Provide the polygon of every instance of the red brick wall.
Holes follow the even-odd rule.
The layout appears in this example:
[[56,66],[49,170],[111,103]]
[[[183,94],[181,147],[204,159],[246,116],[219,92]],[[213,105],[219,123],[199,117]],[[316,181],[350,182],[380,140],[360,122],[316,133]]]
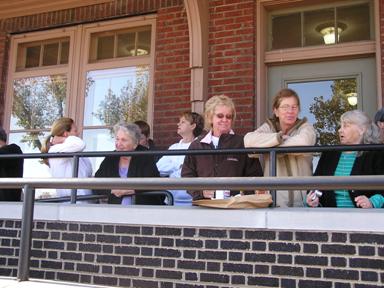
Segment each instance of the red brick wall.
[[229,0],[212,0],[210,3],[209,15],[210,13],[209,36],[209,82],[208,80],[209,97],[218,94],[226,94],[234,99],[238,115],[235,125],[235,129],[236,133],[243,134],[253,129],[255,116],[254,112],[255,86],[255,31],[256,33],[255,21],[256,1],[251,1],[245,0],[241,1]]
[[191,109],[190,100],[190,87],[191,75],[189,67],[189,37],[187,17],[183,4],[169,8],[159,9],[157,21],[155,70],[154,103],[154,118],[153,129],[156,146],[166,148],[180,138],[176,132],[176,125],[181,114],[185,111]]

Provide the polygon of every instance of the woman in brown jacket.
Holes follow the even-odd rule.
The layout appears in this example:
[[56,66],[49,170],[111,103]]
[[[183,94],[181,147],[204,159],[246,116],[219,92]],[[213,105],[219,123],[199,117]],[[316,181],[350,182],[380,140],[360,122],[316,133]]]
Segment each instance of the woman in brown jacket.
[[[243,136],[235,134],[232,129],[236,114],[234,103],[230,98],[224,95],[212,96],[205,104],[205,126],[208,132],[199,137],[190,145],[189,149],[203,149],[207,150],[235,148],[244,148]],[[253,176],[263,176],[262,170],[258,159],[251,159],[245,154],[214,154],[209,155],[186,155],[181,173],[182,177],[230,177]],[[204,199],[210,199],[215,197],[215,190],[189,190],[188,192],[193,198],[193,200]],[[231,196],[239,193],[239,191],[230,191]]]

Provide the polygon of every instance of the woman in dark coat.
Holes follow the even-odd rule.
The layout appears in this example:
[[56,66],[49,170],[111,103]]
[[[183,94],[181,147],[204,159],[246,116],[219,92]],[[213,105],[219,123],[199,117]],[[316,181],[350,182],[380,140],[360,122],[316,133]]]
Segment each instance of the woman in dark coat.
[[[159,173],[156,166],[153,156],[149,155],[121,156],[114,156],[112,155],[105,158],[101,164],[94,177],[119,177],[123,178],[140,177],[159,177]],[[139,191],[131,189],[124,190],[116,189],[110,190],[95,190],[95,194],[101,194],[108,195],[108,203],[113,204],[132,205],[132,196],[135,195],[135,204],[152,205],[162,205],[164,202],[164,196],[155,195],[141,195]],[[118,124],[114,127],[116,151],[144,151],[149,149],[139,145],[140,135],[140,128],[135,124]]]
[[[314,175],[317,176],[338,176],[361,175],[384,175],[384,155],[383,151],[366,151],[362,152],[350,151],[328,151],[322,153]],[[384,190],[352,190],[338,189],[340,190],[324,191],[320,197],[316,197],[312,191],[307,195],[306,202],[308,206],[313,207],[321,206],[325,207],[358,208],[380,208],[384,207]],[[341,117],[339,133],[340,143],[343,145],[369,144],[380,143],[380,133],[378,128],[363,111],[356,110],[345,112]]]

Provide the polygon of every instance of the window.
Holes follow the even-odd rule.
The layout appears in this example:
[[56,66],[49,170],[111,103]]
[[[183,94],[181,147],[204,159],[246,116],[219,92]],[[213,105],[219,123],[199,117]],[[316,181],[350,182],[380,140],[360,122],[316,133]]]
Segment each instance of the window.
[[149,26],[138,28],[118,31],[94,33],[91,36],[91,46],[89,56],[90,63],[100,60],[124,57],[135,56],[150,55],[151,33],[151,27]]
[[281,49],[319,45],[326,45],[367,40],[372,40],[374,34],[372,22],[372,9],[371,1],[352,5],[327,7],[315,9],[310,8],[292,12],[290,10],[272,13],[270,15],[271,29],[269,43],[269,50]]
[[55,39],[47,41],[42,41],[23,43],[18,46],[17,63],[16,71],[21,71],[27,69],[53,65],[68,64],[69,50],[69,38],[68,37],[61,39]]
[[[152,109],[151,84],[154,57],[153,56],[154,44],[152,31],[155,24],[154,15],[136,18],[99,23],[12,36],[6,103],[6,119],[10,134],[10,141],[19,144],[25,153],[38,152],[45,139],[54,120],[65,115],[74,119],[87,144],[87,150],[113,150],[114,146],[110,131],[111,127],[119,121],[151,120]],[[25,164],[25,177],[36,176],[35,172],[46,168],[36,169],[36,165],[44,166],[37,160],[27,160]],[[95,160],[93,169],[97,169],[97,161]],[[39,176],[45,176],[38,172]]]

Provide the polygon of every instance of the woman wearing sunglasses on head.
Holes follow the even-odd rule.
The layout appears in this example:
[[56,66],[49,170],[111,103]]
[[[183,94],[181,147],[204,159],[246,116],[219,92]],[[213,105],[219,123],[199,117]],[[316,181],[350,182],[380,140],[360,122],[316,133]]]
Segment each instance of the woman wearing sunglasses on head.
[[[316,139],[316,134],[312,125],[307,122],[306,118],[300,119],[298,117],[300,110],[300,100],[296,92],[286,88],[279,91],[273,99],[273,117],[269,119],[254,132],[247,133],[244,139],[245,147],[261,148],[281,146],[281,147],[296,146],[310,146],[315,145]],[[288,154],[278,154],[277,161],[277,176],[312,176],[312,155],[307,153],[290,153]],[[277,191],[277,206],[284,207],[303,206],[303,202],[306,196],[306,191]],[[264,176],[269,176],[269,155],[264,154]],[[253,157],[260,157],[256,153]]]
[[[189,147],[189,149],[203,149],[207,150],[235,148],[244,148],[243,136],[235,134],[232,129],[236,115],[235,107],[233,101],[228,97],[224,95],[218,95],[210,98],[205,105],[205,126],[208,131],[197,138]],[[245,154],[214,154],[209,155],[186,155],[181,173],[182,177],[230,177],[253,176],[262,176],[262,170],[258,159],[251,159]],[[193,200],[206,199],[210,199],[215,197],[215,190],[191,190],[187,192],[193,197]],[[231,196],[239,193],[239,191],[230,191]]]

